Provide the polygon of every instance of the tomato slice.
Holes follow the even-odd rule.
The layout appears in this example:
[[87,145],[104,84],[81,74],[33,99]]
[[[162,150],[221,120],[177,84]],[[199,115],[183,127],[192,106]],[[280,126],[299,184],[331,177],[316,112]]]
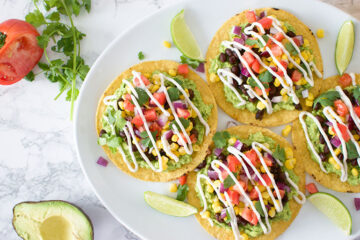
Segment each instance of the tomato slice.
[[306,187],[307,191],[311,194],[313,194],[317,192],[318,192],[318,190],[315,184],[314,183],[310,183],[306,185]]
[[236,156],[232,155],[228,155],[227,158],[228,166],[231,172],[237,172],[238,167],[242,165],[240,163]]
[[346,73],[345,73],[340,77],[339,82],[340,84],[343,88],[351,85],[352,81],[352,79],[350,75]]
[[186,109],[177,108],[177,113],[180,118],[185,118],[186,120],[189,116],[190,118],[190,112]]
[[242,219],[243,218],[253,225],[257,225],[258,221],[258,220],[254,211],[251,209],[247,207],[246,206],[241,214]]
[[[345,125],[338,123],[337,124],[337,125],[345,142],[348,142],[350,139],[350,137],[347,131],[347,127]],[[335,132],[334,126],[333,128],[332,126],[332,131]]]
[[259,195],[255,188],[254,188],[250,191],[249,196],[251,200],[258,200],[259,199]]
[[273,35],[275,36],[273,36],[276,40],[280,42],[284,39],[284,35],[280,32],[277,33]]
[[251,67],[252,69],[255,73],[259,73],[260,71],[260,64],[255,58],[254,62],[253,62]]
[[35,66],[43,55],[43,49],[38,46],[36,37],[40,35],[35,28],[30,24],[24,21],[16,19],[10,19],[0,24],[0,32],[6,34],[5,44],[0,49],[0,85],[10,85],[17,82],[26,76]]
[[[158,101],[160,105],[164,105],[166,101],[166,97],[164,92],[155,92],[153,95],[154,98]],[[150,100],[150,105],[155,105],[155,102],[152,100]]]
[[124,109],[131,112],[134,111],[135,105],[130,102],[130,100],[126,99],[124,102]]
[[246,17],[249,23],[257,22],[256,21],[256,15],[254,11],[247,11],[246,13]]
[[277,57],[281,56],[283,53],[282,48],[279,46],[275,44],[270,48],[270,49],[274,56]]
[[138,127],[140,127],[144,124],[142,118],[141,119],[140,115],[137,115],[132,119],[131,123],[132,123]]
[[[150,83],[150,81],[143,75],[140,76],[140,77],[145,86],[148,86]],[[139,86],[137,87],[141,86],[141,84],[138,78],[135,78],[134,81],[135,86]]]
[[339,100],[334,101],[334,104],[336,112],[341,116],[346,116],[349,112],[347,107],[343,101],[339,99]]
[[154,109],[149,109],[145,110],[144,114],[146,121],[155,121],[157,118],[156,110]]
[[246,152],[245,155],[251,162],[254,166],[257,166],[259,162],[257,153],[256,153],[254,149],[250,149],[252,150]]
[[298,81],[302,78],[302,73],[300,71],[296,70],[294,71],[293,72],[291,78],[293,82],[297,82]]
[[242,57],[243,57],[250,67],[252,65],[255,60],[255,58],[251,53],[247,52],[245,52]]

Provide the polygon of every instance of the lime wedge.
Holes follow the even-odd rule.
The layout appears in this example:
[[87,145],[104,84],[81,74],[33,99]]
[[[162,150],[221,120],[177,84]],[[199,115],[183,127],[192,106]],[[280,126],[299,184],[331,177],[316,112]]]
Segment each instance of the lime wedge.
[[318,192],[309,196],[308,199],[311,203],[329,218],[340,228],[348,235],[350,235],[352,230],[352,218],[348,210],[344,204],[340,200],[334,196],[330,194],[322,192]]
[[171,26],[171,31],[172,39],[177,48],[181,51],[182,54],[191,59],[198,60],[203,60],[202,54],[198,44],[194,36],[187,25],[184,18],[184,10],[182,10],[172,19]]
[[338,72],[341,76],[344,73],[348,66],[352,57],[353,53],[354,44],[355,38],[354,23],[350,20],[345,22],[344,22],[339,31],[336,44],[335,55],[335,61]]
[[156,193],[154,192],[148,191],[144,193],[144,198],[147,204],[151,206],[153,208],[163,213],[168,215],[181,217],[185,216],[189,216],[193,214],[197,213],[197,209],[189,204],[174,199],[167,196]]

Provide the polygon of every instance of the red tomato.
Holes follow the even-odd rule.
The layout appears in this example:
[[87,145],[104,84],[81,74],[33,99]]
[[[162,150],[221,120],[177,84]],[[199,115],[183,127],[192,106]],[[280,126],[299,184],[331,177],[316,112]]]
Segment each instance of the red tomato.
[[[141,79],[142,81],[145,85],[146,86],[150,84],[150,82],[145,76],[141,75]],[[141,86],[141,84],[138,78],[135,78],[134,81],[135,86]]]
[[360,117],[360,106],[357,106],[353,107],[355,112],[358,117]]
[[195,134],[191,134],[190,137],[190,139],[192,143],[196,143],[197,142],[197,138]]
[[249,196],[251,200],[258,200],[259,199],[259,195],[255,188],[254,188],[250,191]]
[[242,56],[248,64],[250,66],[252,65],[255,60],[255,58],[251,53],[247,52],[245,52]]
[[352,83],[352,79],[350,75],[346,73],[345,73],[340,77],[339,82],[340,84],[343,88],[351,85]]
[[255,73],[259,73],[260,71],[260,63],[256,60],[255,59],[251,67],[252,69]]
[[182,175],[179,179],[180,186],[181,185],[182,185],[186,184],[187,178],[187,174]]
[[[266,186],[270,186],[272,183],[270,178],[269,175],[265,174],[262,174],[261,176],[264,180],[266,184]],[[260,180],[260,184],[263,185],[261,181]]]
[[[240,184],[244,191],[246,191],[247,187],[247,183],[241,180],[238,180],[239,184]],[[234,185],[233,188],[233,190],[239,193],[240,195],[241,193],[241,191],[239,187],[237,186],[239,185]]]
[[295,82],[299,81],[302,77],[302,73],[300,71],[296,70],[294,70],[291,77],[292,81]]
[[24,21],[15,19],[10,19],[0,24],[0,32],[6,34],[5,44],[0,49],[0,85],[10,85],[20,80],[30,72],[39,61],[43,54],[43,49],[38,46],[36,37],[40,35],[35,28],[30,24]]
[[[288,63],[285,61],[281,60],[280,63],[284,68],[285,69],[287,69]],[[282,70],[278,67],[278,69],[277,74],[281,76],[284,76],[284,74]]]
[[[155,92],[153,95],[154,98],[158,101],[160,105],[164,105],[166,101],[166,97],[164,93],[162,92]],[[150,105],[155,105],[155,104],[153,100],[150,100]]]
[[266,157],[263,157],[263,158],[265,162],[266,166],[272,166],[273,164],[272,160]]
[[156,136],[159,136],[161,132],[162,128],[160,125],[155,122],[154,122],[150,125],[149,130],[152,132],[158,131],[157,132]]
[[[337,125],[345,142],[348,142],[350,139],[350,137],[347,131],[347,127],[345,125],[338,123],[337,124]],[[334,126],[333,128],[332,126],[332,131],[335,132]]]
[[241,166],[240,162],[237,158],[236,156],[232,155],[228,155],[227,158],[228,166],[231,172],[237,172],[239,166]]
[[181,145],[182,145],[182,143],[180,139],[180,138],[183,139],[184,142],[187,143],[187,140],[182,132],[181,131],[179,139],[177,141],[178,144]]
[[270,29],[272,26],[272,19],[267,17],[261,19],[257,22],[261,24],[264,29]]
[[233,204],[237,205],[239,203],[239,199],[240,195],[237,191],[229,190],[227,192],[232,203]]
[[130,100],[128,101],[132,100],[131,97],[131,96],[128,92],[128,94],[125,94],[123,97],[124,100]]
[[318,190],[315,184],[314,183],[310,183],[306,185],[306,187],[307,191],[311,194],[317,193],[318,191]]
[[156,110],[154,109],[149,109],[145,110],[144,114],[146,121],[155,121],[157,119]]
[[257,166],[259,161],[258,158],[258,156],[254,149],[251,150],[246,152],[245,155],[251,162],[254,166]]
[[275,44],[273,45],[272,45],[270,49],[274,56],[277,57],[281,56],[283,53],[283,52],[280,46],[279,46]]
[[246,13],[246,17],[249,23],[257,22],[256,21],[256,16],[254,11],[247,11]]
[[[285,195],[285,190],[283,190],[279,189],[279,191],[281,199],[283,199],[283,198]],[[276,191],[274,189],[273,194],[276,198],[277,196]]]
[[280,42],[284,39],[284,35],[280,32],[277,33],[272,36],[276,39],[276,40]]
[[186,118],[190,117],[190,112],[186,109],[177,108],[177,110],[176,110],[179,117],[179,118],[183,118],[188,119]]
[[[262,90],[258,87],[256,86],[254,87],[256,94],[258,94],[260,96],[264,95],[263,94]],[[266,88],[265,91],[267,94],[270,92],[270,88]]]
[[341,116],[346,116],[349,112],[347,107],[343,101],[339,99],[339,100],[334,101],[334,104],[336,112]]
[[242,219],[243,218],[253,225],[257,225],[258,221],[258,220],[254,211],[249,208],[246,207],[241,214]]
[[124,109],[131,112],[134,111],[135,105],[130,102],[130,100],[126,99],[124,102]]
[[300,41],[298,38],[295,37],[291,39],[295,42],[295,43],[297,46],[301,46]]
[[178,73],[182,75],[187,75],[189,71],[188,65],[186,64],[180,64],[178,67]]
[[225,179],[226,179],[229,174],[226,170],[223,170],[221,173],[222,178]]
[[141,119],[140,115],[137,115],[132,119],[131,123],[137,126],[138,127],[140,127],[144,124],[142,119]]

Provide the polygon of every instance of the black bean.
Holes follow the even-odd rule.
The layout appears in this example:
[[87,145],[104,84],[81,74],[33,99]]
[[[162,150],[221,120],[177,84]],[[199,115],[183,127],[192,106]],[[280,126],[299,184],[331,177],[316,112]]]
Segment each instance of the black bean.
[[295,104],[295,109],[300,111],[301,109],[302,111],[302,107],[300,103],[299,104]]
[[219,60],[222,62],[226,62],[227,60],[227,55],[225,53],[221,53],[219,57]]
[[319,103],[316,103],[314,107],[313,105],[313,107],[315,111],[319,110],[321,106],[320,105]]
[[236,217],[237,221],[237,224],[240,225],[244,226],[247,225],[248,222],[243,218],[241,216],[237,215]]
[[[194,134],[196,138],[197,136],[198,138],[198,131],[194,128],[190,131],[190,135]],[[193,125],[194,127],[194,124]]]
[[351,161],[351,165],[353,166],[357,166],[358,164],[356,159],[352,160]]
[[344,157],[342,153],[341,152],[338,156],[339,161],[340,160],[343,160],[343,156]]
[[322,116],[318,115],[317,114],[316,118],[320,123],[324,123],[325,121],[325,120]]
[[253,50],[255,54],[260,55],[259,49],[258,48],[254,48],[251,50]]
[[250,150],[252,147],[246,144],[243,144],[242,149],[241,147],[242,152],[244,152]]
[[234,73],[237,77],[240,73],[240,70],[238,66],[234,65],[233,67],[232,65],[231,72]]
[[324,145],[324,154],[328,154],[330,151],[328,145],[326,145],[328,144]]
[[236,89],[240,89],[240,86],[238,82],[234,79],[233,80],[232,84]]
[[[294,71],[295,71],[294,67],[293,69],[288,68],[287,70],[287,74],[291,77]],[[297,84],[297,86],[298,86],[298,85]]]
[[325,140],[322,134],[320,134],[319,139],[320,143],[323,144],[325,143]]
[[270,29],[266,29],[265,32],[265,33],[269,35],[270,33]]
[[261,120],[262,119],[265,112],[265,109],[261,110],[258,110],[256,113],[256,118],[257,120]]
[[222,153],[217,157],[222,161],[226,160],[226,156]]
[[234,56],[233,55],[233,53],[231,49],[227,48],[226,50],[225,48],[225,52],[228,57]]
[[322,127],[325,133],[326,132],[327,133],[329,128],[328,125],[324,124]]
[[189,88],[188,91],[189,93],[189,97],[191,101],[194,97],[194,91],[193,90]]
[[348,97],[351,97],[351,95],[348,90],[343,89],[345,90],[343,90],[344,94]]
[[108,133],[103,129],[102,128],[99,134],[99,137],[101,137],[105,134]]
[[296,36],[296,34],[294,33],[295,32],[289,31],[285,34],[290,37],[291,37],[291,38]]
[[289,200],[287,195],[286,193],[282,199],[282,204],[285,205],[288,201]]
[[321,161],[325,161],[326,159],[326,155],[324,153],[320,153],[319,156],[321,160]]
[[239,63],[237,62],[239,61],[237,57],[235,56],[230,56],[229,58],[229,62],[234,65]]
[[200,163],[196,168],[196,170],[200,170],[205,167],[207,163],[206,159]]
[[135,144],[132,144],[132,150],[133,152],[137,152],[138,150]]

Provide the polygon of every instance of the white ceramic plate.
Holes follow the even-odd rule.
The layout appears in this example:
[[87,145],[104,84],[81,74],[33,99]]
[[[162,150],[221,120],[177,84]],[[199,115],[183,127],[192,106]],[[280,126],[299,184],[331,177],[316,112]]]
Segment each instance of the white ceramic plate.
[[[114,40],[99,57],[91,69],[82,88],[78,101],[75,122],[75,137],[78,154],[81,166],[99,198],[116,219],[144,239],[168,240],[201,239],[213,239],[200,226],[194,217],[178,218],[164,215],[147,206],[143,199],[143,192],[149,190],[161,193],[168,194],[169,183],[148,183],[130,177],[119,170],[111,163],[106,169],[96,164],[97,157],[105,155],[101,147],[97,145],[97,137],[95,129],[95,116],[98,100],[109,83],[124,70],[138,62],[137,53],[141,50],[146,53],[146,60],[172,59],[179,60],[180,53],[175,48],[167,49],[161,46],[162,41],[171,39],[170,34],[170,21],[181,9],[185,8],[186,20],[196,37],[204,54],[215,32],[226,20],[235,14],[249,8],[268,7],[275,7],[287,10],[294,14],[315,32],[319,28],[325,29],[325,38],[319,40],[322,56],[324,61],[325,77],[335,74],[334,53],[337,32],[344,20],[352,19],[349,15],[331,6],[318,1],[254,0],[249,1],[229,0],[204,0],[194,1],[188,0],[163,9],[135,25]],[[339,230],[324,216],[315,209],[310,203],[306,203],[295,221],[279,239],[346,239],[345,235]],[[320,191],[331,192],[343,200],[353,216],[353,233],[360,232],[360,212],[356,212],[353,203],[354,194],[343,194],[334,192],[319,186]],[[355,71],[360,69],[359,43],[360,33],[359,22],[356,22],[357,38],[354,56],[348,71]],[[223,130],[230,118],[219,110],[219,120],[218,129]],[[282,127],[272,128],[275,132],[280,133]],[[307,181],[313,181],[309,176]]]

